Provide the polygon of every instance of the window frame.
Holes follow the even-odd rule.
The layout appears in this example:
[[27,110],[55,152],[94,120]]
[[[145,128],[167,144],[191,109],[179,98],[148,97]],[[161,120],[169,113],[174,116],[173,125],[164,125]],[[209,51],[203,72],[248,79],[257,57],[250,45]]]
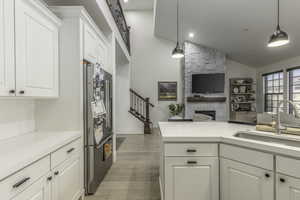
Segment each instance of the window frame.
[[[279,104],[279,97],[281,94],[282,98],[283,99],[284,99],[284,95],[285,91],[284,92],[285,86],[284,79],[285,81],[284,75],[284,71],[282,70],[279,71],[276,71],[264,74],[262,74],[263,80],[263,86],[264,104],[264,111],[267,112],[273,112],[274,114],[274,108],[276,108],[276,111]],[[271,75],[273,76],[271,80],[272,81],[272,92],[270,93],[268,89],[271,87],[267,85],[270,80],[268,80],[268,76],[269,76]],[[268,96],[271,96],[271,107],[269,107],[268,100]],[[276,107],[272,105],[274,101],[277,101],[277,103]],[[278,86],[275,86],[274,81],[278,80]],[[278,79],[274,79],[274,75],[277,74],[278,74]],[[275,91],[275,87],[278,87],[278,92],[273,92]],[[277,96],[277,100],[273,100],[274,95],[275,96]]]
[[[296,85],[293,84],[294,82],[293,78],[298,77],[300,78],[300,76],[292,76],[293,74],[291,73],[295,70],[300,70],[300,66],[296,66],[298,67],[294,67],[287,69],[287,99],[293,102],[295,102],[293,97],[294,94],[299,94],[300,96],[300,92],[294,93],[293,90],[293,86],[300,86],[300,84],[296,84]],[[291,106],[289,103],[288,109],[290,114],[294,113],[293,112],[292,104]],[[298,102],[299,105],[300,103],[300,101],[298,101],[295,103],[297,104],[297,102]]]

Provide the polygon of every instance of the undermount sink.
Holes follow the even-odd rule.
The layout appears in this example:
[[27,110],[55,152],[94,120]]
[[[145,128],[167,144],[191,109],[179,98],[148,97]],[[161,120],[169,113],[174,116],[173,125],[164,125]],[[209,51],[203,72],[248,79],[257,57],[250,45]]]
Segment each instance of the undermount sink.
[[297,136],[290,137],[282,134],[280,135],[276,135],[266,134],[258,132],[252,132],[248,131],[250,132],[239,132],[233,136],[240,138],[258,141],[271,143],[276,144],[284,145],[293,147],[297,147],[300,148],[300,137],[298,138],[296,138]]

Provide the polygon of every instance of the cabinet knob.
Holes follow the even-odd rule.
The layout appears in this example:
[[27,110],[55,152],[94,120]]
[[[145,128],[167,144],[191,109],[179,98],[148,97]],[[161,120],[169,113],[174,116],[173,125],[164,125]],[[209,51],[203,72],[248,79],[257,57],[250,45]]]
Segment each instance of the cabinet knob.
[[57,171],[53,173],[55,174],[53,175],[58,175],[59,173],[59,171]]
[[287,181],[283,178],[281,178],[279,179],[281,183],[285,183]]
[[52,180],[52,176],[51,176],[47,178],[47,181],[51,181]]
[[25,94],[25,92],[26,91],[23,90],[19,91],[19,94]]
[[268,178],[270,177],[270,174],[269,173],[265,173],[265,177]]
[[15,90],[11,89],[13,90],[9,90],[10,95],[11,94],[14,94],[15,92]]
[[197,164],[197,161],[187,161],[187,164]]

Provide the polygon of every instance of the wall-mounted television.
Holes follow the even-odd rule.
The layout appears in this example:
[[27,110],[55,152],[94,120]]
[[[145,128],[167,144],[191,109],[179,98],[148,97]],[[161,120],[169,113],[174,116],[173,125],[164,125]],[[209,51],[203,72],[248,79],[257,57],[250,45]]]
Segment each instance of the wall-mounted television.
[[209,93],[224,93],[225,78],[225,74],[223,73],[213,73],[211,74],[193,74],[192,77],[192,93],[204,93],[202,94]]

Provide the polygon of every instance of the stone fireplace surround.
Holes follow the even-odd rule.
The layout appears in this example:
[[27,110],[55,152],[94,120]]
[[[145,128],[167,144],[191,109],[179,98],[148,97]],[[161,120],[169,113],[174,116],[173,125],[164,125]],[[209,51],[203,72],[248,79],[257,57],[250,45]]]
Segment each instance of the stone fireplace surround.
[[[196,95],[192,93],[192,74],[197,74],[220,73],[225,73],[225,64],[226,58],[224,54],[214,49],[209,48],[188,42],[185,42],[185,56],[183,68],[183,81],[184,85],[183,89],[185,108],[185,118],[193,118],[196,111],[216,111],[215,118],[218,121],[226,121],[227,117],[226,110],[227,102],[187,102],[187,98]],[[210,97],[225,97],[225,93],[220,93],[216,94],[196,94],[198,95]]]

